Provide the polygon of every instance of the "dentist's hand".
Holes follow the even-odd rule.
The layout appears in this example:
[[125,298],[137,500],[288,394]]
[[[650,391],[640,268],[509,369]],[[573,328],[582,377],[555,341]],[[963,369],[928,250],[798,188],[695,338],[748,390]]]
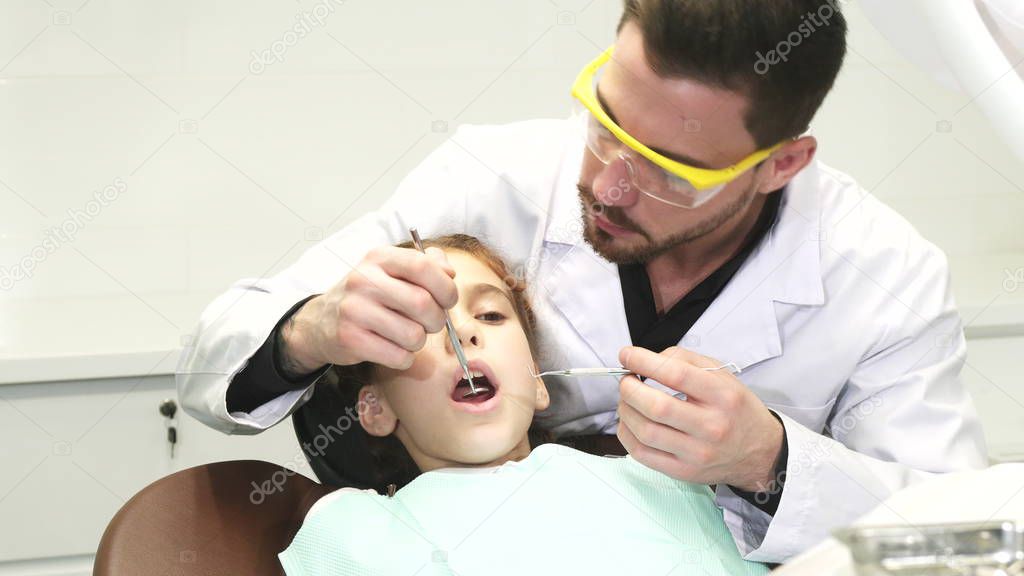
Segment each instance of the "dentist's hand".
[[455,272],[440,248],[428,247],[425,254],[413,249],[382,247],[373,250],[344,278],[327,292],[308,301],[282,326],[280,335],[283,339],[282,367],[289,376],[307,374],[326,364],[348,365],[369,361],[395,369],[405,369],[412,365],[415,352],[425,346],[427,335],[444,329],[444,310],[455,306],[458,296],[454,280]]
[[677,479],[704,484],[726,484],[750,492],[766,491],[772,487],[774,465],[782,446],[783,427],[760,400],[732,374],[725,370],[707,372],[701,368],[720,366],[719,362],[681,348],[672,347],[659,354],[639,347],[626,347],[620,353],[620,361],[625,368],[686,394],[685,401],[646,385],[633,375],[625,377],[620,381],[619,423],[617,436],[627,450],[637,461]]

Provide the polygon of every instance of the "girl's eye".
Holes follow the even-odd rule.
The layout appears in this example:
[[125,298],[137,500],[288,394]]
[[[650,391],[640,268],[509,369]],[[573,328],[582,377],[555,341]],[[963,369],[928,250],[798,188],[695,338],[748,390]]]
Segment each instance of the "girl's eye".
[[477,315],[477,318],[482,321],[489,322],[499,322],[507,318],[506,316],[499,312],[494,311],[490,312],[487,312]]

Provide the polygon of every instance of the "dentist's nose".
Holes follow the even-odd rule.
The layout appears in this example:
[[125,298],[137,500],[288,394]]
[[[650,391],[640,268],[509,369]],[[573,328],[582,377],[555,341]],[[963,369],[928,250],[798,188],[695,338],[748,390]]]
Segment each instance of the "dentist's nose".
[[623,157],[619,157],[603,167],[594,180],[592,189],[598,202],[606,206],[627,207],[636,203],[638,194],[631,180],[627,160]]

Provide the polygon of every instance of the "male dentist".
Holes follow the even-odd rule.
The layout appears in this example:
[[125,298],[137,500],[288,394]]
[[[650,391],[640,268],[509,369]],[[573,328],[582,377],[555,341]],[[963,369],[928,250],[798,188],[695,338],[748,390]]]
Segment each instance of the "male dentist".
[[559,436],[613,433],[636,460],[676,478],[713,485],[738,548],[747,559],[779,563],[808,548],[901,488],[936,473],[986,466],[984,442],[975,410],[959,376],[966,353],[944,254],[847,176],[816,161],[817,140],[805,132],[842,66],[847,25],[835,0],[627,0],[615,44],[583,69],[571,90],[579,111],[570,120],[535,120],[500,126],[463,126],[407,177],[390,200],[314,247],[273,279],[243,279],[209,305],[179,366],[178,385],[184,407],[203,422],[227,433],[254,434],[279,422],[313,397],[318,379],[330,365],[370,361],[395,368],[408,367],[428,334],[443,329],[442,309],[453,306],[458,296],[444,255],[392,248],[416,226],[424,236],[463,231],[499,248],[529,284],[543,340],[542,369],[621,365],[644,377],[550,380],[552,406],[538,421]]

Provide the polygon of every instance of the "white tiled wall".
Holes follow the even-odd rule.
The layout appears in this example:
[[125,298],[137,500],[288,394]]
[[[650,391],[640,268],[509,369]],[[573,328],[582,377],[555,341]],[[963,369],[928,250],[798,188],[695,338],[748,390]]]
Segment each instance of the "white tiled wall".
[[[51,301],[72,298],[82,314],[78,326],[94,319],[85,308],[110,299],[132,301],[155,321],[139,340],[152,349],[173,346],[190,330],[203,305],[238,277],[269,274],[285,266],[312,243],[379,203],[411,168],[461,123],[504,122],[539,116],[562,116],[568,112],[567,85],[580,65],[611,41],[619,10],[618,2],[495,2],[371,3],[364,0],[332,0],[261,3],[234,1],[169,3],[108,0],[10,0],[0,5],[0,264],[10,268],[44,241],[50,228],[68,224],[71,210],[85,210],[96,191],[122,181],[127,188],[96,215],[78,226],[76,236],[40,262],[30,278],[0,293],[4,309],[15,318],[0,326],[0,354],[22,354],[46,321],[64,329]],[[67,353],[102,351],[122,345],[102,338]],[[279,62],[252,56],[284,46]],[[185,305],[159,309],[155,303],[169,298]],[[309,30],[302,38],[290,36],[297,25]],[[20,319],[26,309],[35,311],[30,321]]]
[[[258,3],[240,1],[5,0],[0,28],[0,265],[10,267],[42,242],[47,228],[67,223],[70,210],[84,210],[96,191],[120,181],[127,189],[36,267],[33,277],[0,294],[1,298],[51,299],[116,296],[149,303],[171,295],[188,304],[166,312],[150,344],[174,343],[189,330],[203,304],[236,278],[277,271],[314,241],[376,205],[417,162],[460,123],[502,122],[568,112],[567,86],[582,63],[611,41],[620,9],[619,0],[462,1],[373,3],[362,0],[334,0]],[[1024,212],[1024,171],[965,96],[945,89],[898,56],[860,13],[856,2],[847,2],[852,29],[850,54],[844,72],[814,127],[824,160],[847,171],[906,215],[953,258],[961,299],[984,304],[1012,267],[1023,266],[1024,240],[1015,216]],[[24,340],[8,325],[0,340],[12,354]],[[253,55],[284,46],[280,59],[258,61]],[[303,37],[290,36],[296,25],[309,30]]]
[[[1008,275],[1024,275],[1024,236],[1019,215],[1024,214],[1024,161],[1013,156],[972,102],[975,96],[952,91],[899,56],[863,15],[856,1],[845,4],[851,23],[850,48],[844,72],[813,127],[822,142],[821,156],[834,166],[854,175],[862,185],[906,216],[928,238],[940,246],[950,257],[958,299],[964,307],[981,308],[994,299],[1019,301],[1024,288],[1009,294],[1002,286]],[[1024,62],[1017,69],[1024,75]]]

